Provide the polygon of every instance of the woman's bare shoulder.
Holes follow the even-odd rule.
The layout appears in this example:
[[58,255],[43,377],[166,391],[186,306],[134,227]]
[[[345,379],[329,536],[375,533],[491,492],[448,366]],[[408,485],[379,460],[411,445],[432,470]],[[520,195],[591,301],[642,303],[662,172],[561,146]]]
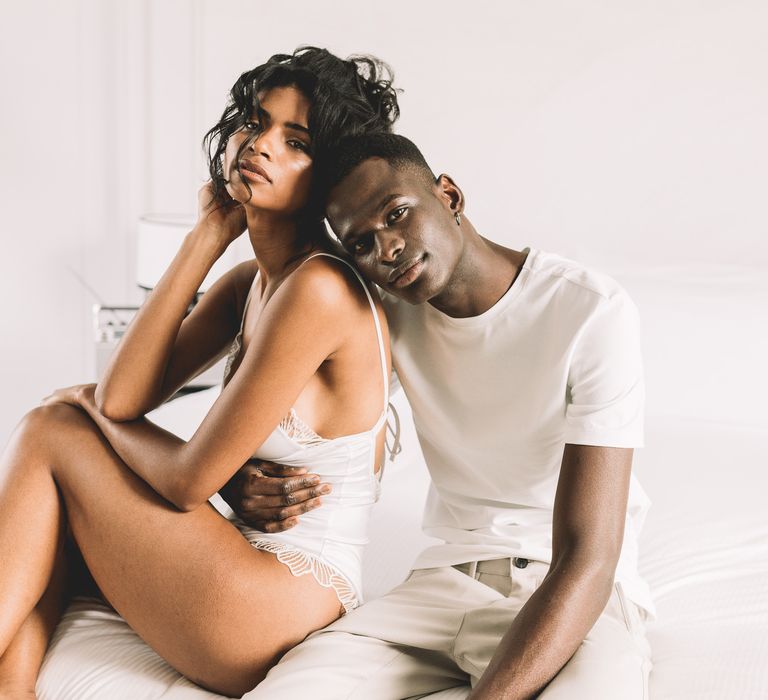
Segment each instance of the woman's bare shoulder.
[[[294,293],[313,299],[319,304],[334,308],[338,311],[347,312],[357,308],[369,308],[364,287],[353,268],[341,258],[324,255],[317,255],[304,262],[291,276],[290,280]],[[366,283],[366,288],[376,296],[371,284]]]

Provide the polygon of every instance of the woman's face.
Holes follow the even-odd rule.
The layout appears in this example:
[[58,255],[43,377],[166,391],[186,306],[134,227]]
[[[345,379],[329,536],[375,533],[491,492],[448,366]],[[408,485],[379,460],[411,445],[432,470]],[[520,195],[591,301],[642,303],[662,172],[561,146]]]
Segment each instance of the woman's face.
[[[309,154],[310,140],[308,125],[310,101],[293,86],[272,88],[261,94],[259,112],[248,115],[245,125],[230,137],[225,150],[224,173],[228,180],[227,190],[231,197],[249,207],[289,214],[295,213],[306,204],[310,188],[312,160]],[[238,157],[238,152],[243,143],[250,141]]]

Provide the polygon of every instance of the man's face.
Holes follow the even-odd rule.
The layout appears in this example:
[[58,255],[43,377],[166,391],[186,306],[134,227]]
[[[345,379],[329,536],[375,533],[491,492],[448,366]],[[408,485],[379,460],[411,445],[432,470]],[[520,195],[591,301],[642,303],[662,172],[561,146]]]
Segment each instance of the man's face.
[[331,191],[327,207],[327,217],[332,229],[364,275],[385,290],[413,304],[426,302],[440,294],[448,284],[462,253],[463,239],[452,210],[452,195],[446,191],[447,184],[459,191],[449,179],[442,176],[435,185],[410,168],[395,169],[382,158],[370,158],[357,166]]

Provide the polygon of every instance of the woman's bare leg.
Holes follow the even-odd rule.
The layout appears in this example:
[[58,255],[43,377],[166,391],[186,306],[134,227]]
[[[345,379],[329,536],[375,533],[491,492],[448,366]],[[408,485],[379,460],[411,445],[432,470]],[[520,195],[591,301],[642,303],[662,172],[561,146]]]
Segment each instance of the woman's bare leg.
[[[58,492],[50,487],[51,478],[32,470],[21,474],[26,440],[18,428],[12,436],[0,462],[0,557],[3,561],[0,589],[0,651],[0,688],[4,697],[20,696],[33,690],[37,671],[34,667],[38,658],[40,663],[49,639],[43,638],[57,621],[50,619],[56,617],[54,563],[61,558],[63,513]],[[26,569],[34,569],[36,575],[28,577]],[[51,595],[43,595],[53,581]],[[27,566],[17,567],[19,560],[24,560]]]
[[9,700],[19,698],[35,698],[35,685],[48,644],[57,624],[61,618],[68,596],[64,555],[61,551],[48,586],[40,601],[22,624],[5,653],[0,658],[0,700]]
[[176,510],[125,466],[90,419],[79,409],[62,404],[35,409],[21,422],[0,462],[4,481],[0,489],[0,556],[6,564],[0,571],[0,600],[5,601],[0,616],[0,651],[6,650],[49,584],[61,528],[62,502],[71,531],[100,590],[140,636],[174,667],[202,685],[230,695],[240,694],[257,683],[279,656],[313,630],[326,625],[338,615],[339,604],[332,590],[322,589],[310,576],[295,577],[270,554],[253,549],[233,526],[207,505],[185,514]]

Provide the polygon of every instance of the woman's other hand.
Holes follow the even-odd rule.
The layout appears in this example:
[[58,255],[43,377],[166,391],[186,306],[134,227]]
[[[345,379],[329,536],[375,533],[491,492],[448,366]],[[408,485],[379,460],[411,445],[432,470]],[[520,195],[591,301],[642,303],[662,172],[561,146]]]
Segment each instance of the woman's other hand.
[[220,199],[214,198],[213,184],[209,181],[198,190],[198,219],[194,229],[214,240],[224,249],[234,240],[242,234],[246,228],[246,217],[244,207],[232,198],[226,191],[222,191]]
[[96,384],[92,383],[90,384],[81,384],[63,388],[56,390],[41,401],[41,405],[46,406],[61,403],[77,406],[81,406],[87,400],[93,400]]
[[331,484],[321,483],[319,475],[308,473],[308,469],[286,466],[259,460],[251,460],[240,469],[219,492],[222,497],[241,520],[251,527],[264,532],[272,533],[286,530],[296,525],[300,515],[321,506],[321,497],[331,492]]

